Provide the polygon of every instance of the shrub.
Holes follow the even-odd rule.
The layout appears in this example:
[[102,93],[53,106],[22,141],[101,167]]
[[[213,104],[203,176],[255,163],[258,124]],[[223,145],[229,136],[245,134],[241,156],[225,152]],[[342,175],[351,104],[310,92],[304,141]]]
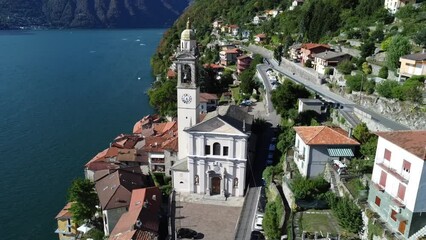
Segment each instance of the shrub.
[[333,212],[339,220],[339,225],[346,230],[352,233],[358,233],[362,228],[363,224],[361,211],[357,205],[353,201],[347,197],[342,198],[338,198],[331,202],[330,206],[331,206]]
[[298,176],[292,181],[291,186],[292,190],[296,199],[300,199],[309,200],[314,199],[318,197],[322,194],[328,191],[330,187],[330,184],[322,178],[320,177],[312,179],[305,179],[304,177]]
[[378,77],[385,79],[387,79],[388,75],[388,68],[385,66],[383,67],[379,70]]
[[394,89],[398,87],[399,85],[399,83],[393,80],[385,80],[377,85],[376,88],[377,93],[381,96],[387,98],[394,98],[394,94],[393,93]]
[[342,73],[343,74],[350,74],[353,69],[353,65],[351,61],[347,59],[345,60],[344,60],[337,65],[337,67],[338,71]]

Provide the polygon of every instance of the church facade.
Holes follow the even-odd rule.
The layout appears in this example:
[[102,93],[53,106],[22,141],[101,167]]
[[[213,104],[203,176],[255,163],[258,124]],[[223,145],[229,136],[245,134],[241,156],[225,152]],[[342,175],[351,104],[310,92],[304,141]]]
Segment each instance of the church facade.
[[191,28],[189,20],[186,29],[182,32],[180,48],[176,56],[176,63],[178,78],[177,94],[178,100],[178,143],[179,147],[178,160],[172,167],[173,186],[176,191],[182,193],[191,193],[205,195],[220,195],[226,197],[232,196],[243,197],[246,183],[246,172],[248,161],[248,149],[253,116],[237,106],[220,106],[216,111],[208,113],[202,121],[200,121],[200,92],[197,82],[198,55],[194,31]]

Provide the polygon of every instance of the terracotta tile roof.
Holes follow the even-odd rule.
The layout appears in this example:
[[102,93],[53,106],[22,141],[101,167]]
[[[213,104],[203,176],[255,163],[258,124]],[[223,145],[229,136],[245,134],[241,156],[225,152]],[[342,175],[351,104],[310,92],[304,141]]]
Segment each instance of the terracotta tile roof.
[[240,27],[238,25],[232,24],[234,25],[229,25],[229,28],[233,29],[237,29]]
[[138,142],[143,140],[142,138],[136,135],[130,135],[120,134],[120,135],[116,137],[113,141],[111,145],[114,147],[127,149],[131,149],[135,147],[135,146]]
[[144,129],[150,128],[150,125],[153,123],[159,122],[160,118],[160,116],[156,114],[152,115],[147,115],[137,122],[135,124],[133,128],[133,133],[136,134],[141,134],[141,133],[143,130]]
[[138,151],[135,149],[120,149],[117,156],[117,161],[122,162],[138,162],[142,163],[143,161],[142,151]]
[[255,35],[255,37],[262,38],[266,38],[266,34],[263,33]]
[[361,145],[357,141],[351,138],[347,137],[347,132],[340,128],[333,128],[326,126],[302,126],[298,127],[293,127],[296,132],[301,138],[305,144],[310,145]]
[[112,240],[158,240],[158,234],[152,232],[140,230],[131,230],[133,231],[129,231],[122,233],[120,233],[114,236],[111,236],[107,239]]
[[93,158],[88,162],[84,165],[90,170],[110,169],[112,168],[106,166],[110,164],[105,161],[109,160],[109,158],[113,158],[117,156],[118,154],[119,148],[115,147],[110,147],[100,152]]
[[57,215],[55,218],[56,219],[67,219],[72,217],[72,215],[70,211],[69,210],[71,207],[73,203],[74,202],[68,202],[63,208]]
[[382,132],[377,132],[376,135],[385,139],[415,155],[421,159],[426,161],[426,130],[412,130],[408,131],[404,131]]
[[204,64],[203,67],[206,68],[219,69],[217,70],[221,69],[224,69],[224,67],[220,65],[211,63],[209,64]]
[[232,48],[234,49],[228,49],[224,51],[226,54],[238,54],[242,51],[241,50],[237,48]]
[[251,57],[247,55],[243,55],[236,58],[239,60],[247,59],[251,59]]
[[154,130],[155,136],[161,136],[166,134],[173,135],[173,132],[175,132],[178,130],[177,127],[177,122],[175,121],[171,121],[173,122],[158,123],[154,124]]
[[218,100],[218,98],[216,94],[208,93],[200,93],[200,100],[207,100],[205,101],[214,100]]
[[100,179],[95,183],[95,187],[103,210],[107,209],[111,209],[128,206],[130,202],[131,192],[132,190],[137,188],[146,187],[146,178],[143,174],[130,172],[122,169],[119,169],[108,175],[107,175]]
[[317,48],[320,47],[328,48],[329,50],[330,46],[325,44],[309,43],[304,43],[306,44],[302,44],[302,48],[310,50],[311,49]]
[[163,145],[163,149],[168,150],[170,150],[176,152],[178,151],[178,138],[177,136],[172,138],[167,140],[167,141],[162,144]]
[[[116,236],[122,233],[132,232],[135,230],[148,231],[154,233],[158,233],[159,227],[159,213],[161,206],[161,198],[162,194],[158,187],[149,187],[149,188],[133,189],[132,193],[128,211],[122,215],[111,233],[111,236]],[[144,234],[139,233],[138,234],[141,238]]]

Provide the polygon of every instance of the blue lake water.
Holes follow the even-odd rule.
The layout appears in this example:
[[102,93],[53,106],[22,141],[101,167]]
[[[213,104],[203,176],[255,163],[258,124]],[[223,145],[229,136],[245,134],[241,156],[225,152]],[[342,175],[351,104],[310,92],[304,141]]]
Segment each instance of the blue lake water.
[[72,180],[77,177],[83,177],[83,165],[100,151],[106,148],[114,137],[121,133],[131,133],[133,124],[143,116],[152,112],[146,93],[153,80],[150,67],[150,57],[154,52],[165,29],[141,29],[139,30],[75,30],[18,32],[0,31],[0,157],[1,161],[0,174],[0,238],[4,240],[15,239],[39,239],[44,240],[57,239],[55,217],[66,202],[66,192]]

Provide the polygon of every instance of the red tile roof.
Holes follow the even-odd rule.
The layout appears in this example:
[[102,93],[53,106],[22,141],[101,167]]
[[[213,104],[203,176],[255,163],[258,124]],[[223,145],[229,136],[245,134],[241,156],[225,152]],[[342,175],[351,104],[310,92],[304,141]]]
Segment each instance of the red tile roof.
[[205,64],[203,65],[205,69],[206,68],[219,69],[224,69],[224,67],[220,65],[211,63],[209,64]]
[[[124,213],[119,220],[111,233],[111,236],[127,235],[129,231],[135,234],[134,230],[140,230],[144,232],[158,233],[159,227],[159,213],[161,206],[161,198],[162,194],[158,187],[148,187],[150,188],[133,189],[128,212]],[[147,234],[138,233],[138,236],[141,237]],[[117,240],[117,238],[109,238]],[[145,239],[144,237],[139,239]],[[118,238],[119,239],[125,239],[123,238]]]
[[178,152],[178,138],[177,136],[172,138],[167,140],[167,141],[163,143],[163,149],[168,150],[175,151],[173,152]]
[[409,131],[404,131],[382,132],[377,132],[376,135],[385,139],[402,148],[418,157],[423,160],[426,160],[426,130],[411,130]]
[[251,57],[247,55],[243,55],[236,58],[239,60],[247,59],[247,58],[251,59]]
[[136,134],[141,134],[142,131],[150,126],[150,124],[154,123],[159,122],[160,118],[160,116],[156,114],[152,115],[147,115],[137,122],[135,124],[133,128],[133,133]]
[[361,145],[357,141],[351,138],[347,137],[347,132],[340,128],[333,128],[326,126],[303,126],[299,127],[293,127],[296,132],[301,138],[305,144],[310,145]]
[[255,37],[262,38],[266,38],[266,34],[263,33],[255,35]]
[[142,138],[136,135],[130,135],[120,134],[120,135],[116,137],[113,141],[111,145],[114,147],[127,149],[131,149],[135,147],[135,146],[138,142],[143,140]]
[[208,93],[200,93],[200,100],[208,100],[206,101],[213,100],[218,100],[218,96],[216,94]]
[[330,46],[325,44],[309,43],[304,43],[306,44],[302,44],[302,48],[310,50],[310,49],[319,48],[317,47],[322,47],[330,49]]
[[71,207],[73,203],[74,202],[68,202],[64,207],[57,215],[55,218],[56,219],[67,219],[72,217],[72,215],[70,211],[69,210]]
[[131,192],[132,190],[137,188],[146,187],[146,178],[143,174],[130,172],[122,169],[118,169],[112,173],[98,180],[95,184],[96,191],[98,195],[101,206],[103,210],[107,209],[111,209],[128,206],[130,202]]
[[225,53],[228,54],[238,54],[242,51],[241,50],[237,48],[232,48],[234,49],[229,49],[225,50]]
[[100,152],[93,158],[88,162],[87,162],[85,166],[90,170],[95,170],[93,171],[104,169],[113,169],[116,167],[108,166],[112,164],[107,162],[106,162],[109,158],[113,158],[117,156],[118,154],[119,148],[115,147],[110,147]]

